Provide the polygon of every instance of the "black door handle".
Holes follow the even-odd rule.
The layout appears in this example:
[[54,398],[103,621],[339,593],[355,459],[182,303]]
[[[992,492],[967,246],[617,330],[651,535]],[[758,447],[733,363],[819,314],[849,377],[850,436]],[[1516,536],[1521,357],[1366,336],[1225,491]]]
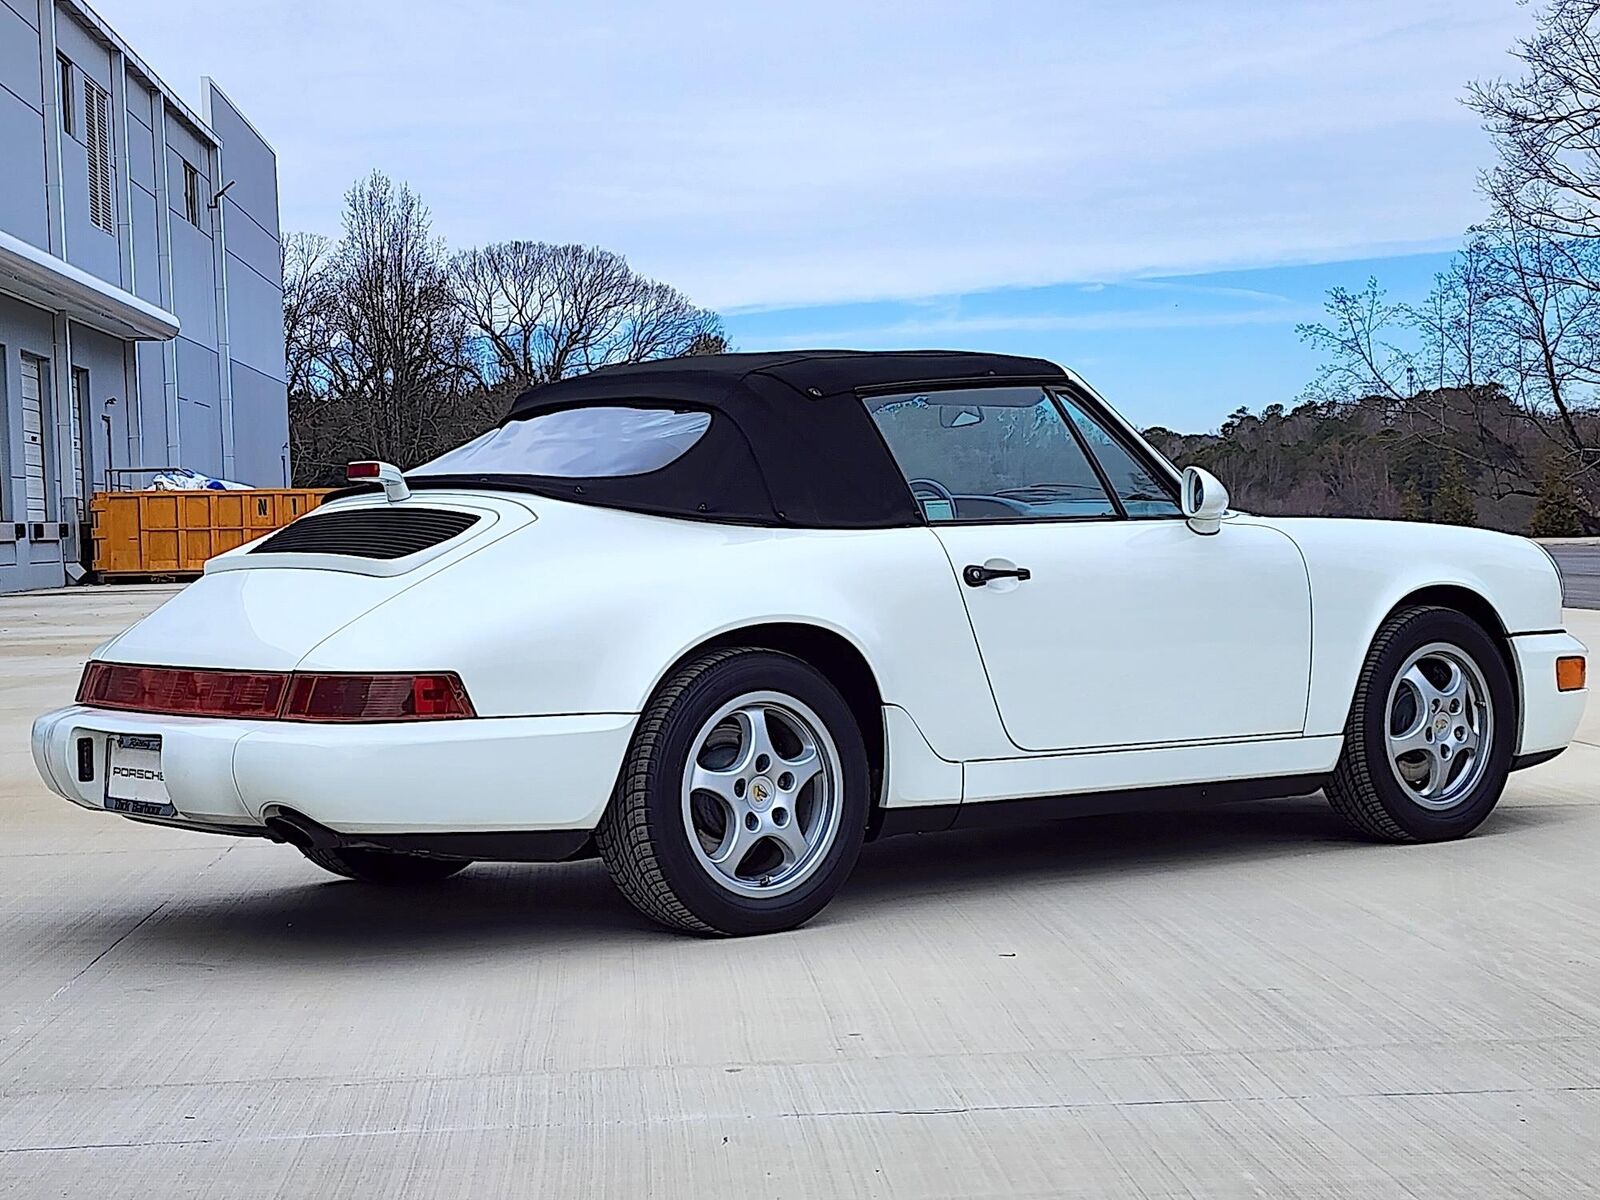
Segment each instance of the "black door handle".
[[983,587],[991,580],[999,578],[1014,578],[1020,581],[1026,581],[1032,577],[1029,569],[1020,567],[1012,569],[996,569],[976,564],[971,564],[964,567],[962,574],[963,580],[969,587]]

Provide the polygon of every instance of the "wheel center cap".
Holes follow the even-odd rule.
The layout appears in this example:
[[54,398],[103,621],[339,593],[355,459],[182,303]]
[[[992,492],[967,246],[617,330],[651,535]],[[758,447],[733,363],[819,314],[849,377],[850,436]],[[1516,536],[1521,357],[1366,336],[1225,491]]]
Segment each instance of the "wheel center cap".
[[1449,717],[1442,715],[1436,719],[1434,728],[1438,732],[1443,732],[1449,725]]
[[751,801],[752,807],[759,810],[765,809],[776,792],[776,788],[772,781],[765,776],[759,776],[751,782],[748,793]]

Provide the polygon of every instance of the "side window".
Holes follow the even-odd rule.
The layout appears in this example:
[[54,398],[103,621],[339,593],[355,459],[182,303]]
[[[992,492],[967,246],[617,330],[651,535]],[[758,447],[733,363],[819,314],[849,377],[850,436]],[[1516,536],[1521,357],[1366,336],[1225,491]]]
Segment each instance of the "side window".
[[1096,421],[1084,412],[1066,396],[1058,398],[1101,468],[1129,517],[1181,517],[1182,513],[1170,487],[1153,474],[1150,469],[1134,457]]
[[1117,513],[1079,443],[1062,418],[1053,398],[1038,388],[1018,386],[914,393],[868,398],[868,409],[929,521],[1005,521],[1116,517]]

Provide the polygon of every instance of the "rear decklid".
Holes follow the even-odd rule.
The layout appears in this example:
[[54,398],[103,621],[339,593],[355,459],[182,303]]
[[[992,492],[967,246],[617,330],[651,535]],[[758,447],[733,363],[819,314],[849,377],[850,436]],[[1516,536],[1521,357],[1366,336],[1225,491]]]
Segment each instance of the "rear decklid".
[[536,521],[531,505],[514,495],[432,490],[392,504],[381,495],[362,495],[335,500],[274,533],[209,560],[201,578],[97,653],[99,659],[148,665],[291,670],[310,649],[357,618],[437,572]]

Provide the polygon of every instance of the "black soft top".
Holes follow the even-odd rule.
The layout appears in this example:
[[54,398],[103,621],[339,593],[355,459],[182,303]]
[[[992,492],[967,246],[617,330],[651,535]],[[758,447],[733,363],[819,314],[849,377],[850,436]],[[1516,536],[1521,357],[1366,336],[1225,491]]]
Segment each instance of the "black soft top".
[[861,399],[864,394],[937,389],[970,384],[1064,383],[1062,368],[1042,359],[993,354],[943,351],[881,352],[815,350],[698,356],[610,367],[528,390],[516,399],[504,424],[574,407],[620,405],[706,411],[713,416],[706,434],[679,459],[646,474],[577,479],[545,476],[437,476],[425,482],[508,486],[564,499],[655,514],[755,525],[853,529],[918,525],[925,519]]

